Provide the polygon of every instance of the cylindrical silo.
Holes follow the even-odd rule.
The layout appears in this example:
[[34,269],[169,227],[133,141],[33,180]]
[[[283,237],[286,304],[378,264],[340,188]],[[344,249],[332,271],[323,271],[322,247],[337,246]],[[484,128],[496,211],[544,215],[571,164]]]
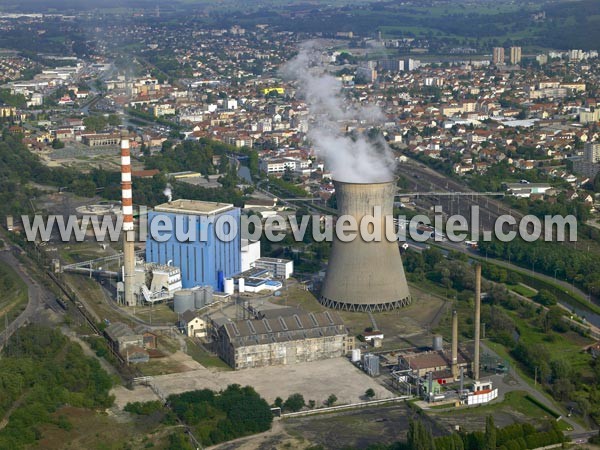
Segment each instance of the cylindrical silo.
[[240,293],[244,293],[245,291],[245,279],[243,278],[239,278],[238,281],[238,292]]
[[200,288],[194,290],[194,301],[195,309],[200,309],[205,306],[205,298],[204,287],[198,287]]
[[214,300],[213,295],[213,287],[209,285],[205,286],[204,287],[204,301],[205,305],[209,305],[213,303]]
[[233,278],[226,278],[224,281],[224,290],[225,294],[229,294],[230,295],[234,294],[234,282]]
[[432,347],[434,351],[439,351],[443,350],[443,343],[442,336],[436,335],[433,337]]
[[194,292],[185,288],[184,290],[179,290],[174,293],[174,313],[180,314],[188,310],[194,310]]
[[351,355],[351,361],[355,363],[360,361],[361,359],[361,350],[358,348],[354,349],[353,348]]
[[[383,311],[409,305],[411,299],[401,259],[398,242],[387,239],[385,226],[392,223],[393,213],[393,204],[396,187],[393,181],[377,183],[351,183],[334,181],[338,210],[338,217],[349,215],[354,217],[359,226],[364,216],[374,216],[375,220],[364,228],[369,234],[381,229],[381,239],[369,241],[358,232],[355,239],[349,242],[341,241],[335,232],[325,279],[319,301],[327,307],[352,311]],[[380,219],[375,212],[375,206],[380,208]],[[394,235],[393,231],[389,230],[387,235]]]

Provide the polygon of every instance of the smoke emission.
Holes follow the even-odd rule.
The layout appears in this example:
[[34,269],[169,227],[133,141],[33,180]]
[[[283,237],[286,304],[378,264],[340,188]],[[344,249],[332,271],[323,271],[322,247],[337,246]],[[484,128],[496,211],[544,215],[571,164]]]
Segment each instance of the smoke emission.
[[172,200],[172,187],[168,182],[163,192],[163,196],[164,195],[167,197],[169,204]]
[[347,182],[360,183],[386,182],[394,179],[395,162],[392,151],[380,135],[374,142],[363,135],[350,136],[346,132],[346,125],[350,124],[375,126],[382,123],[385,118],[382,112],[376,106],[356,107],[343,97],[341,82],[334,77],[324,72],[321,62],[321,53],[309,42],[302,46],[298,55],[283,66],[281,71],[284,78],[297,81],[298,92],[306,101],[313,120],[309,125],[308,135],[318,155],[324,159],[335,180]]

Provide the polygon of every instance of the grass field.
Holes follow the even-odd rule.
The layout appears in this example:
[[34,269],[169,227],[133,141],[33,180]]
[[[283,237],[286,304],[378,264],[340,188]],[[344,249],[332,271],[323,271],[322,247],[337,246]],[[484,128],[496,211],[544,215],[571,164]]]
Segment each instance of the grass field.
[[[501,426],[507,425],[512,421],[526,421],[532,423],[541,423],[541,422],[554,420],[561,414],[555,411],[549,412],[537,405],[525,391],[513,391],[507,393],[502,402],[493,403],[472,408],[452,408],[444,410],[434,410],[430,413],[436,418],[445,423],[458,423],[465,428],[468,429],[475,425],[474,429],[484,424],[486,416],[491,415],[498,418],[496,422],[500,421]],[[562,429],[568,430],[568,423],[560,421],[559,424]]]
[[[436,289],[428,285],[424,288],[410,283],[409,287],[413,300],[409,306],[391,311],[374,313],[373,315],[378,329],[384,332],[383,350],[391,350],[416,345],[421,345],[420,338],[434,327],[444,314],[447,307],[444,288]],[[311,292],[303,290],[296,286],[292,286],[280,297],[273,297],[269,301],[276,304],[300,308],[310,312],[317,312],[326,310]],[[352,334],[357,335],[361,334],[368,328],[373,326],[368,314],[356,312],[337,311]],[[425,338],[428,343],[430,338]]]
[[511,313],[511,317],[517,326],[519,331],[521,341],[528,345],[538,345],[547,347],[553,359],[561,359],[565,361],[577,372],[583,370],[585,375],[591,375],[590,367],[591,355],[583,351],[583,347],[593,343],[591,339],[583,337],[576,332],[570,331],[563,333],[545,332],[537,327],[533,322],[533,320],[520,317],[517,314]]
[[191,356],[195,361],[199,363],[203,366],[207,368],[213,368],[221,370],[232,370],[231,367],[218,357],[211,354],[198,345],[190,338],[186,339],[187,345],[187,354]]
[[[529,377],[529,375],[524,372],[518,362],[512,358],[512,357],[506,349],[506,348],[499,344],[492,342],[487,342],[486,345],[492,350],[496,353],[502,358],[508,360],[516,372],[531,386],[536,387],[538,391],[544,395],[553,405],[556,405],[556,402],[549,393],[545,391],[540,388],[539,384],[536,385],[533,379]],[[573,416],[571,419],[581,423],[581,419],[577,416]],[[578,353],[580,359],[583,355],[579,351]]]
[[59,427],[53,424],[45,424],[41,426],[43,438],[30,448],[35,449],[75,449],[107,450],[129,448],[151,448],[160,450],[169,448],[167,436],[171,431],[170,427],[160,426],[155,418],[125,417],[116,417],[112,414],[108,414],[79,408],[63,407],[53,414],[57,418],[62,416],[70,425]]
[[137,364],[136,367],[141,371],[144,376],[155,376],[183,372],[189,369],[183,365],[179,362],[168,358],[161,358],[159,359],[151,359],[150,362]]
[[[158,304],[153,306],[135,307],[135,315],[146,322],[153,325],[172,325],[177,322],[178,316],[171,308],[171,307],[165,304]],[[133,313],[133,307],[129,308],[125,308],[131,313]]]
[[28,299],[27,287],[16,272],[7,264],[0,262],[0,284],[3,294],[0,298],[0,331],[4,331],[6,322],[10,324],[26,307]]
[[530,298],[536,295],[537,291],[525,285],[519,284],[516,285],[507,285],[508,289],[513,291],[525,297]]

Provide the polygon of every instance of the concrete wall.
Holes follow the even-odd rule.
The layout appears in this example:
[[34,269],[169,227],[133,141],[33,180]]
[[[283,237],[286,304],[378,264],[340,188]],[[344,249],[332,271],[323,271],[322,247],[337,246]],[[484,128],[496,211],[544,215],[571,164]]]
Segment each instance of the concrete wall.
[[346,351],[345,335],[338,335],[316,338],[239,347],[235,349],[228,345],[220,346],[221,357],[229,364],[236,369],[282,365],[313,361],[338,357],[345,355]]

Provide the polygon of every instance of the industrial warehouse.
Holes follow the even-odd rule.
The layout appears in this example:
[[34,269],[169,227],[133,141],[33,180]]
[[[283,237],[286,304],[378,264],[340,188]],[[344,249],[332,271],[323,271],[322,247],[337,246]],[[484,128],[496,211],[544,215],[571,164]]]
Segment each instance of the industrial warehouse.
[[291,364],[345,356],[353,347],[353,338],[349,337],[342,320],[336,312],[305,313],[291,309],[272,310],[268,318],[232,321],[219,326],[217,333],[217,348],[220,357],[235,369]]

